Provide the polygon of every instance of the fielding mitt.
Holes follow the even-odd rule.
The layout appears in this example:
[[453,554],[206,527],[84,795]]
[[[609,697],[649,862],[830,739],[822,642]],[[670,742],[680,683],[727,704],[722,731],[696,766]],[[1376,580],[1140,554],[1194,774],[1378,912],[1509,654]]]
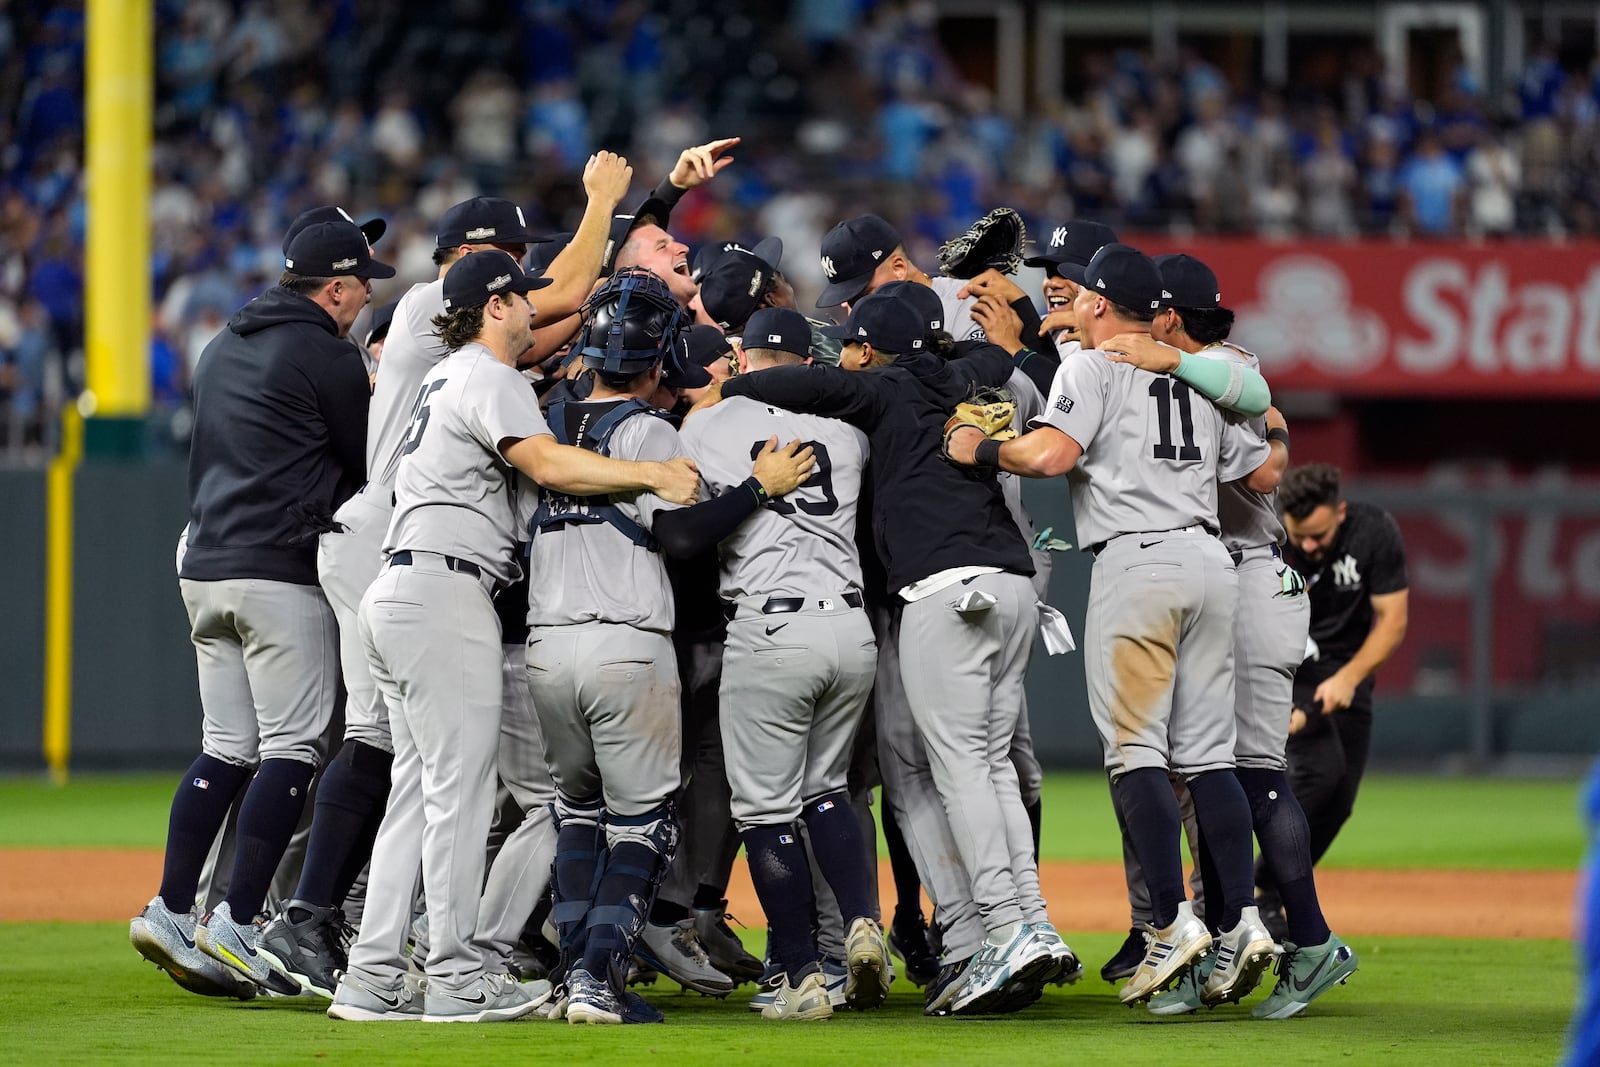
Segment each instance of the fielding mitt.
[[1005,389],[986,388],[975,391],[972,397],[958,404],[944,425],[942,451],[948,457],[948,444],[953,433],[963,426],[972,426],[982,431],[990,440],[1003,441],[1018,437],[1018,432],[1012,425],[1016,408],[1014,396]]
[[971,279],[990,268],[1005,274],[1013,274],[1020,268],[1026,235],[1023,219],[1014,209],[1002,207],[993,210],[973,223],[964,233],[944,243],[939,249],[937,255],[942,273],[952,278]]

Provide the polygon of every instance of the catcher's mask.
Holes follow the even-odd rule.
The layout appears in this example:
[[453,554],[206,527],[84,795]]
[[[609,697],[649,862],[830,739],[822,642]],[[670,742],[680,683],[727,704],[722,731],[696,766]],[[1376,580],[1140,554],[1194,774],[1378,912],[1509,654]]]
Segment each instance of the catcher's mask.
[[659,360],[674,362],[674,350],[688,318],[663,280],[643,268],[628,268],[614,273],[583,306],[584,323],[580,330],[578,346],[584,365],[611,374],[632,375],[644,372]]

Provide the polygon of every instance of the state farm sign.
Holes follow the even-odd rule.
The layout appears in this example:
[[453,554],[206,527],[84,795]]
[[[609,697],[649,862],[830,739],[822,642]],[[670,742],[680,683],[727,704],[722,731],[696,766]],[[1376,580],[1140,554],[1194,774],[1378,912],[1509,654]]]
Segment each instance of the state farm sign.
[[1183,250],[1209,263],[1219,276],[1224,303],[1239,315],[1233,338],[1259,355],[1274,390],[1319,390],[1368,395],[1600,395],[1600,243],[1487,245],[1306,243],[1272,245],[1251,241],[1201,240],[1178,248],[1163,240],[1142,242],[1152,252]]

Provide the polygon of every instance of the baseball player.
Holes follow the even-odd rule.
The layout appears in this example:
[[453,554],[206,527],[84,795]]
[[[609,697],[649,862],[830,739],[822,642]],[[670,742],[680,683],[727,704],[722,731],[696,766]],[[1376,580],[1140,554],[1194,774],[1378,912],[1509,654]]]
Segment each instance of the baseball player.
[[[255,921],[274,873],[301,815],[308,786],[324,753],[321,739],[334,708],[336,639],[333,614],[316,583],[312,542],[361,481],[367,385],[359,350],[345,338],[370,295],[370,279],[392,277],[394,269],[374,260],[362,230],[341,218],[308,225],[293,236],[280,283],[244,307],[207,347],[195,379],[196,421],[190,456],[190,520],[179,578],[197,657],[203,717],[202,753],[186,772],[173,800],[160,892],[129,926],[133,946],[187,988],[206,994],[249,996],[253,990],[207,960],[219,961],[250,982],[280,993],[296,994],[300,987],[270,964]],[[237,847],[226,898],[196,925],[194,907],[200,870],[234,799],[242,792]]]
[[[516,520],[532,488],[514,477],[513,468],[538,484],[569,493],[647,489],[677,500],[693,499],[699,479],[687,461],[626,464],[556,443],[540,413],[531,387],[513,368],[530,342],[533,311],[525,295],[547,282],[526,276],[511,254],[486,249],[463,256],[446,273],[442,284],[443,313],[433,323],[450,354],[428,373],[419,389],[394,478],[395,510],[383,545],[389,564],[363,595],[359,626],[374,679],[388,707],[395,749],[393,786],[374,847],[365,919],[328,1015],[349,1020],[495,1021],[520,1017],[549,997],[549,985],[522,988],[509,974],[487,972],[477,942],[486,839],[494,805],[494,768],[502,725],[503,656],[491,591],[515,578]],[[420,861],[428,921],[425,999],[420,1003],[402,962]]]
[[[736,344],[740,341],[749,317],[761,308],[782,308],[798,310],[798,301],[793,287],[781,270],[782,242],[774,237],[767,237],[748,250],[735,242],[707,245],[696,256],[697,269],[692,272],[701,287],[698,303],[704,314]],[[812,361],[837,366],[841,346],[838,339],[829,337],[823,332],[831,323],[807,317],[812,339],[810,353]]]
[[934,997],[974,1011],[997,1008],[1007,985],[1032,986],[1059,970],[1062,958],[1038,893],[1030,830],[1009,753],[1036,616],[1027,546],[1005,508],[1003,496],[993,478],[972,477],[944,462],[930,441],[934,425],[977,384],[999,386],[1011,376],[1010,356],[991,346],[948,364],[925,351],[924,321],[912,307],[893,297],[873,297],[858,303],[834,334],[845,341],[840,368],[781,367],[722,383],[721,396],[745,396],[792,410],[839,418],[867,432],[872,450],[872,528],[889,589],[903,602],[899,654],[903,682],[987,937],[971,956],[948,965],[948,980]]
[[[989,441],[975,428],[955,429],[947,445],[956,462],[1043,478],[1069,473],[1079,542],[1096,556],[1084,648],[1090,704],[1152,898],[1155,926],[1145,958],[1120,995],[1125,1003],[1140,1002],[1174,982],[1188,963],[1212,948],[1212,936],[1184,898],[1177,805],[1168,777],[1170,768],[1185,777],[1221,879],[1222,934],[1217,963],[1203,991],[1209,1000],[1236,999],[1255,985],[1276,947],[1258,919],[1252,896],[1249,804],[1234,774],[1233,616],[1238,597],[1234,563],[1216,536],[1217,482],[1248,477],[1250,489],[1270,493],[1278,477],[1265,443],[1226,423],[1216,406],[1195,402],[1182,382],[1081,354],[1061,364],[1046,412],[1033,431],[1010,442]],[[1102,247],[1081,273],[1064,266],[1081,287],[1073,305],[1085,344],[1095,346],[1118,333],[1146,331],[1164,299],[1160,271],[1147,257],[1124,245]]]
[[[1255,831],[1264,861],[1293,902],[1288,942],[1296,947],[1272,996],[1252,1010],[1258,1018],[1282,1018],[1295,1014],[1355,969],[1357,958],[1327,927],[1316,892],[1306,817],[1290,786],[1285,753],[1296,671],[1304,654],[1310,614],[1303,579],[1284,562],[1280,547],[1285,536],[1275,494],[1260,494],[1235,481],[1219,486],[1219,518],[1222,540],[1233,557],[1239,577],[1240,599],[1234,630],[1238,778],[1250,802]],[[1177,351],[1218,360],[1236,360],[1258,368],[1256,356],[1227,342],[1234,314],[1222,304],[1217,277],[1204,263],[1184,254],[1155,258],[1172,303],[1157,316],[1148,339],[1132,334],[1106,343],[1135,365],[1159,373],[1177,366]],[[1152,1012],[1177,1015],[1199,1008],[1209,963],[1188,970],[1176,988],[1151,1000]],[[1288,460],[1288,430],[1274,408],[1266,416],[1248,420],[1250,431],[1270,443],[1274,463],[1283,468]],[[1143,882],[1136,869],[1130,872],[1130,892]],[[1332,966],[1315,964],[1336,955]]]
[[[721,596],[731,605],[721,687],[721,725],[733,814],[744,842],[752,878],[770,926],[769,955],[784,973],[765,1019],[828,1019],[833,1011],[811,926],[814,901],[810,864],[796,824],[804,819],[817,860],[847,924],[845,998],[855,1008],[876,1007],[888,993],[888,950],[871,896],[865,843],[845,785],[852,747],[872,683],[876,648],[862,601],[860,564],[854,541],[857,503],[867,451],[865,434],[836,420],[800,415],[744,398],[723,402],[686,423],[682,439],[712,495],[739,491],[763,442],[772,437],[804,439],[817,456],[817,473],[803,492],[767,505],[722,544]],[[776,308],[755,311],[745,326],[743,355],[749,374],[808,360],[811,328],[799,312]]]
[[[394,484],[419,386],[447,351],[432,320],[443,311],[443,277],[456,261],[473,252],[497,248],[519,259],[537,238],[528,230],[521,209],[507,200],[483,197],[455,204],[440,217],[434,259],[439,265],[438,277],[412,287],[397,304],[375,381],[366,427],[365,486],[335,514],[336,526],[319,540],[318,571],[322,587],[339,622],[341,668],[347,694],[345,742],[331,761],[320,784],[305,868],[294,896],[262,932],[266,944],[301,988],[331,998],[345,961],[337,934],[340,905],[368,860],[389,791],[393,753],[388,710],[372,677],[356,620],[361,598],[382,567],[381,546],[394,509]],[[580,305],[597,275],[614,206],[626,192],[632,174],[626,160],[607,152],[590,159],[583,178],[589,201],[577,235],[551,266],[545,306],[535,322],[557,319]]]
[[[678,835],[670,803],[679,786],[680,722],[678,677],[672,644],[673,602],[661,552],[684,558],[717,544],[764,501],[799,486],[812,466],[811,451],[794,443],[786,450],[758,449],[754,473],[739,490],[679,511],[658,495],[544,494],[530,524],[531,597],[526,670],[555,783],[558,832],[553,920],[561,936],[568,1022],[618,1023],[660,1016],[625,999],[622,981]],[[644,400],[659,390],[664,360],[678,361],[685,315],[668,284],[647,270],[620,270],[590,299],[580,351],[596,382],[588,400],[551,403],[547,413],[556,440],[602,456],[686,463],[675,430]],[[690,987],[725,996],[734,984],[723,976]]]

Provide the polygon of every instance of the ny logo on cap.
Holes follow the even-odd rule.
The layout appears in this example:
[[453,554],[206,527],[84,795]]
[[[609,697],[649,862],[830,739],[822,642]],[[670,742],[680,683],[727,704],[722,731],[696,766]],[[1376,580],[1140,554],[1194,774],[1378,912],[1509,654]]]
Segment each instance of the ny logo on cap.
[[352,257],[333,262],[331,266],[335,270],[343,270],[352,268],[356,266],[358,262],[357,258]]
[[481,240],[485,238],[495,236],[496,232],[496,228],[492,227],[478,227],[465,232],[465,237],[469,240]]
[[509,273],[497,277],[487,284],[486,288],[489,292],[493,292],[509,284],[513,278]]
[[837,274],[837,270],[830,256],[823,256],[821,259],[821,265],[827,277],[831,280],[835,279]]
[[1061,226],[1054,229],[1051,238],[1051,247],[1056,248],[1064,245],[1067,235],[1067,227]]

